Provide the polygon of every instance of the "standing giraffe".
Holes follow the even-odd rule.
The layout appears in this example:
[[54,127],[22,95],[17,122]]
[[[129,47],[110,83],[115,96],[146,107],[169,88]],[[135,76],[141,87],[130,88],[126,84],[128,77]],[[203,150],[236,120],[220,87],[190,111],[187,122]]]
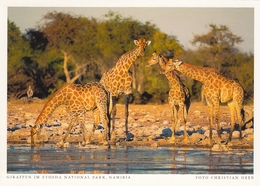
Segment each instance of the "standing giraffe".
[[231,124],[230,133],[227,142],[230,146],[231,144],[232,133],[234,130],[235,125],[235,121],[238,120],[239,124],[239,128],[240,134],[239,138],[241,143],[242,135],[241,128],[244,123],[244,112],[243,108],[244,92],[242,86],[238,82],[228,78],[222,76],[219,72],[212,68],[203,67],[199,67],[188,64],[178,60],[170,60],[167,64],[165,68],[165,72],[171,71],[171,70],[175,69],[180,72],[189,77],[203,83],[203,95],[205,96],[208,107],[210,118],[210,134],[209,145],[212,145],[212,135],[213,117],[214,114],[215,118],[215,122],[217,123],[218,137],[218,143],[220,143],[221,137],[220,137],[219,114],[219,103],[227,103],[230,110],[231,120]]
[[115,137],[114,131],[115,127],[116,104],[118,97],[121,93],[125,93],[125,129],[126,135],[128,132],[128,117],[129,113],[128,111],[128,107],[130,96],[131,93],[132,95],[132,88],[131,86],[132,82],[132,78],[130,72],[129,74],[129,70],[131,66],[136,60],[139,56],[144,56],[145,49],[151,42],[152,41],[147,41],[144,39],[140,39],[138,40],[134,40],[136,47],[130,51],[122,55],[119,59],[114,67],[104,72],[100,81],[100,82],[110,94],[110,101],[112,98],[112,129],[111,136],[114,141]]
[[[63,147],[64,144],[77,118],[81,127],[83,136],[83,140],[82,144],[89,143],[98,124],[100,120],[103,124],[105,129],[104,140],[104,145],[108,145],[108,121],[109,123],[108,116],[107,107],[108,99],[106,91],[103,86],[99,83],[95,82],[96,83],[89,83],[84,85],[76,84],[68,84],[59,89],[50,99],[45,105],[38,117],[35,124],[31,129],[31,144],[35,146],[35,141],[40,134],[42,128],[56,108],[65,104],[67,113],[70,115],[71,119],[67,132],[64,137],[62,141],[57,144],[58,147]],[[94,111],[94,123],[93,127],[92,132],[88,140],[86,141],[85,133],[84,118],[87,111]]]
[[[166,78],[167,78],[170,83],[170,89],[168,98],[169,100],[169,104],[171,108],[172,131],[172,137],[170,138],[170,142],[174,143],[175,141],[175,129],[179,118],[181,119],[181,123],[184,127],[184,138],[183,142],[188,144],[188,137],[186,129],[186,121],[189,108],[191,103],[190,98],[190,93],[188,88],[183,84],[178,76],[174,70],[165,73]],[[165,70],[165,67],[167,63],[167,61],[163,56],[159,55],[158,56],[156,52],[154,52],[151,57],[147,63],[146,67],[148,67],[157,63],[161,64],[160,65],[162,70]]]

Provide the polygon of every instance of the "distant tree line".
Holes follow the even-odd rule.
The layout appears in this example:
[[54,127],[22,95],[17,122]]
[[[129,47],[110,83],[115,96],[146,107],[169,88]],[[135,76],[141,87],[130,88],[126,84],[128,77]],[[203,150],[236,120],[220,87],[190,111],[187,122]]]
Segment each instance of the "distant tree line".
[[[160,69],[159,65],[155,65],[149,68],[144,67],[154,50],[168,58],[178,58],[194,65],[214,67],[221,72],[224,76],[236,79],[241,83],[245,90],[245,98],[247,102],[253,102],[254,86],[254,54],[242,53],[236,48],[236,44],[242,43],[242,38],[233,34],[227,27],[223,25],[217,26],[213,24],[209,25],[209,33],[202,35],[195,35],[192,44],[197,45],[198,50],[189,50],[185,51],[176,36],[164,34],[155,24],[148,22],[143,23],[130,17],[124,17],[117,13],[110,11],[101,19],[83,17],[61,12],[50,12],[43,16],[42,20],[36,28],[29,28],[23,35],[14,22],[8,21],[8,99],[18,99],[26,95],[28,87],[31,86],[34,91],[34,97],[45,98],[51,95],[58,89],[66,83],[85,83],[93,81],[99,81],[104,71],[114,66],[117,61],[122,54],[134,48],[134,40],[140,38],[145,38],[153,42],[146,50],[146,55],[138,59],[131,68],[133,79],[133,96],[132,102],[137,104],[146,103],[166,103],[169,89],[169,84],[165,77],[159,73]],[[201,87],[200,83],[181,75],[183,81],[191,91],[193,99],[197,100],[201,99],[200,91]]]

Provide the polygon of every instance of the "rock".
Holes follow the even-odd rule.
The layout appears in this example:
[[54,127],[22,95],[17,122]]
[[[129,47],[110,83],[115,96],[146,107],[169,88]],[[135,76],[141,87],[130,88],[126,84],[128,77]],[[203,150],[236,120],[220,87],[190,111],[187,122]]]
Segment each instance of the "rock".
[[224,127],[228,125],[226,122],[220,122],[220,127]]
[[137,137],[143,137],[143,131],[142,130],[138,130],[136,134]]
[[51,137],[49,136],[54,135],[53,131],[48,130],[44,129],[41,131],[41,136],[45,139]]
[[194,127],[193,125],[193,130],[197,131],[197,130],[201,129],[201,126],[197,125],[195,125]]
[[216,144],[212,147],[212,149],[210,150],[215,151],[228,151],[229,150],[227,146],[226,145]]
[[209,130],[209,127],[208,126],[204,126],[200,128],[205,131]]
[[34,126],[35,124],[35,119],[31,119],[27,120],[25,125],[27,126],[25,127]]
[[248,141],[252,141],[253,143],[254,139],[254,135],[250,134],[246,136],[248,137],[244,138],[248,140]]
[[240,132],[238,131],[234,131],[232,134],[232,138],[239,138],[240,134]]
[[170,123],[170,121],[168,120],[164,120],[162,124],[165,125],[171,124]]
[[[217,136],[218,134],[217,130],[212,130],[212,136]],[[210,131],[211,130],[206,130],[208,131],[205,131],[204,135],[208,137],[209,137]]]
[[13,134],[14,136],[18,136],[23,137],[32,135],[30,133],[30,129],[28,128],[22,128],[22,129],[14,131]]
[[128,132],[126,137],[126,141],[132,141],[134,139],[134,135],[130,132]]
[[197,133],[193,133],[189,138],[190,142],[192,143],[196,143],[202,140],[205,140],[206,136],[202,134]]
[[162,130],[162,134],[159,136],[164,137],[171,137],[172,135],[172,130],[169,128],[165,128]]
[[147,120],[145,121],[155,122],[156,120],[157,119],[153,116],[149,115],[145,115],[144,118],[145,119]]
[[125,131],[122,129],[118,129],[116,130],[115,131],[116,135],[121,136],[125,134]]
[[148,120],[144,118],[139,118],[138,121],[141,122],[146,122]]
[[144,130],[143,132],[143,136],[150,136],[151,134],[152,133],[148,130]]
[[139,123],[135,122],[133,124],[132,122],[132,127],[135,128],[139,127]]
[[161,135],[162,134],[162,130],[158,128],[159,129],[153,130],[152,130],[151,134],[156,135]]
[[254,134],[254,129],[253,128],[249,128],[243,131],[247,134]]
[[201,113],[200,111],[196,110],[193,112],[193,116],[195,117],[199,117]]
[[11,138],[12,134],[13,135],[11,131],[7,131],[7,140]]
[[151,147],[156,148],[158,148],[158,144],[157,143],[153,143],[151,146]]

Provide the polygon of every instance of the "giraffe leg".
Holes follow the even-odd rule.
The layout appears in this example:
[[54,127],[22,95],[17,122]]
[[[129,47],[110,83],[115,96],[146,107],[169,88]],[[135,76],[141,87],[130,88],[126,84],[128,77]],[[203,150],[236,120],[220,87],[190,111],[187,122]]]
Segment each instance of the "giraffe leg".
[[181,119],[181,123],[183,124],[184,128],[184,136],[183,143],[186,144],[189,142],[189,139],[186,128],[186,118],[187,114],[184,112],[186,112],[183,104],[181,104],[179,110],[179,114],[177,115],[179,115]]
[[210,124],[209,126],[210,130],[209,128],[210,131],[208,132],[210,132],[208,141],[208,145],[211,146],[212,146],[212,132],[213,118],[213,104],[207,100],[208,110],[209,114],[209,118],[210,122],[209,120]]
[[172,135],[170,139],[169,140],[170,143],[175,143],[175,131],[177,119],[177,110],[175,105],[170,103],[171,107],[171,113],[172,127]]
[[226,143],[230,146],[233,144],[231,142],[232,138],[232,134],[234,130],[235,124],[235,113],[236,115],[235,111],[234,102],[233,101],[231,102],[228,103],[229,110],[230,108],[231,122],[230,131],[228,139]]
[[117,110],[116,111],[116,107],[117,97],[116,96],[112,96],[112,114],[111,112],[112,116],[111,119],[112,117],[112,124],[111,137],[111,141],[116,141],[115,132],[115,118]]
[[68,136],[68,135],[70,132],[77,118],[74,114],[72,117],[71,115],[72,118],[68,128],[67,127],[67,131],[62,141],[56,144],[56,146],[62,148],[63,147],[66,140]]
[[244,113],[244,109],[243,109],[241,105],[241,107],[237,106],[236,105],[237,116],[239,123],[239,133],[240,131],[239,139],[241,146],[242,144],[242,126],[243,126],[245,122],[244,120],[245,120]]
[[103,109],[100,113],[101,122],[103,123],[104,127],[103,141],[103,145],[109,145],[108,140],[108,130],[109,120],[106,114],[106,111],[104,110]]
[[[100,122],[100,112],[98,108],[97,108],[93,110],[94,119],[94,123],[92,127],[91,131],[87,139],[86,138],[84,139],[85,143],[86,144],[90,144],[93,140],[94,133],[97,127]],[[82,145],[84,145],[83,143]]]
[[128,130],[128,117],[129,113],[128,108],[130,96],[130,94],[126,94],[125,97],[125,132],[127,136]]
[[82,132],[83,139],[82,144],[83,145],[87,144],[86,143],[86,139],[85,126],[84,119],[85,121],[85,112],[84,112],[82,113],[81,113],[79,117],[79,121]]
[[214,109],[215,117],[215,121],[217,125],[217,129],[218,135],[217,143],[220,144],[221,142],[221,132],[219,120],[219,100],[215,100],[214,103]]

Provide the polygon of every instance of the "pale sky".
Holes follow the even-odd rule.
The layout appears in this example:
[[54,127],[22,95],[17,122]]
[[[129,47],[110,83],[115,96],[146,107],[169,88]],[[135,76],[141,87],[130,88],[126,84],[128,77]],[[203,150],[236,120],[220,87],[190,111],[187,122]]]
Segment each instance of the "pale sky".
[[41,19],[47,12],[58,11],[89,17],[93,17],[101,19],[110,10],[120,13],[122,16],[127,17],[131,16],[132,18],[144,23],[144,22],[149,21],[157,25],[160,30],[168,34],[174,35],[184,47],[184,49],[194,49],[190,43],[195,34],[201,35],[207,33],[209,30],[208,24],[224,25],[228,26],[232,33],[236,35],[241,36],[244,41],[236,46],[243,52],[254,52],[254,8],[177,8],[173,7],[163,8],[156,8],[150,7],[144,8],[140,7],[132,8],[129,7],[125,8],[107,8],[103,7],[95,8],[72,8],[68,7],[64,8],[42,7],[8,7],[8,16],[9,20],[15,22],[22,32],[29,28],[34,28]]

